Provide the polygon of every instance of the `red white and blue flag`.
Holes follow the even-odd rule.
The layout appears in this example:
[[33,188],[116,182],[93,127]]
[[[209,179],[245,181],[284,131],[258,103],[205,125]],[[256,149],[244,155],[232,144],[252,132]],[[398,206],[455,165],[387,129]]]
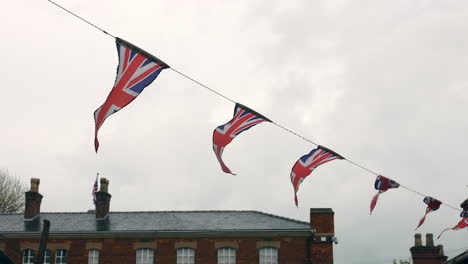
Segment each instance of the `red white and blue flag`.
[[340,159],[344,159],[343,157],[333,151],[319,145],[317,148],[313,150],[308,154],[303,156],[295,163],[293,167],[290,175],[291,179],[294,189],[294,200],[297,207],[298,205],[297,193],[300,185],[306,177],[310,175],[314,169],[323,164],[333,160]]
[[147,86],[153,82],[162,70],[169,67],[168,65],[154,56],[132,44],[117,37],[116,42],[119,59],[119,64],[117,68],[117,74],[114,86],[103,105],[102,105],[94,112],[95,124],[95,149],[97,153],[99,147],[98,132],[107,117],[123,108],[135,99]]
[[427,206],[425,214],[420,220],[416,229],[420,227],[423,224],[428,213],[435,211],[439,209],[442,202],[432,197],[426,196],[423,201]]
[[376,179],[374,186],[374,187],[378,192],[376,193],[372,199],[370,207],[370,211],[371,215],[377,203],[380,194],[385,192],[390,189],[394,188],[398,188],[400,185],[395,181],[383,176],[379,175]]
[[451,230],[458,230],[463,229],[468,227],[468,211],[462,211],[460,215],[462,218],[454,227],[443,230],[437,238],[438,240],[442,234],[443,233],[446,231]]
[[249,108],[241,104],[236,103],[233,117],[230,121],[223,125],[217,127],[213,132],[213,149],[223,171],[223,172],[233,174],[229,168],[227,167],[222,159],[222,155],[225,147],[238,135],[254,126],[263,122],[272,122],[269,119]]
[[92,190],[93,203],[96,204],[97,202],[96,193],[98,190],[98,180],[99,172],[96,176],[96,179],[94,184]]

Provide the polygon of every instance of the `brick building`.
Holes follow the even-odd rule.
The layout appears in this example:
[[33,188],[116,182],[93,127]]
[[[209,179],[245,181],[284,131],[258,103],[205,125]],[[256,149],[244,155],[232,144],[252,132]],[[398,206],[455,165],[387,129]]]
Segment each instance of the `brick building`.
[[249,264],[253,263],[270,264],[278,263],[283,264],[333,264],[334,220],[334,212],[328,208],[310,209],[310,223],[255,211],[168,211],[136,212],[109,212],[111,196],[108,191],[108,181],[101,178],[101,188],[97,193],[97,202],[95,210],[81,213],[44,213],[40,211],[42,196],[39,192],[39,179],[31,179],[31,190],[26,193],[26,204],[24,214],[0,214],[0,250],[16,263],[33,263],[39,247],[39,241],[43,218],[51,222],[50,233],[44,263],[59,264],[97,264],[135,264],[189,264],[193,263],[214,264]]

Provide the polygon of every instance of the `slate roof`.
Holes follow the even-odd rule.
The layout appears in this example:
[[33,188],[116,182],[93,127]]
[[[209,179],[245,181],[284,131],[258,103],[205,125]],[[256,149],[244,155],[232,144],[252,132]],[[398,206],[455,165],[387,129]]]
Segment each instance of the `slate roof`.
[[48,219],[51,223],[50,233],[60,234],[61,233],[87,233],[116,232],[148,232],[171,233],[197,233],[201,232],[205,233],[210,232],[219,233],[242,232],[310,232],[309,223],[291,219],[256,211],[154,211],[152,212],[110,212],[107,225],[100,227],[96,220],[94,212],[80,213],[40,213],[40,219],[36,218],[37,225],[26,225],[22,214],[0,214],[0,235],[5,234],[10,234],[35,233],[41,230],[42,219]]

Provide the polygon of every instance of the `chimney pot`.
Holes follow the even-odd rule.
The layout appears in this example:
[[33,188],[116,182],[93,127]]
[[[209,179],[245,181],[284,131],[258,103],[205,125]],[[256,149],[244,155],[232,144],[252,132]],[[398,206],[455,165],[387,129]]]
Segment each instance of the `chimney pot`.
[[109,182],[106,178],[101,178],[100,181],[100,191],[104,192],[108,192],[108,188]]
[[438,249],[439,256],[444,256],[444,254],[443,245],[437,245],[437,249]]
[[36,178],[31,178],[31,186],[30,191],[35,192],[39,192],[39,189],[40,179]]
[[414,235],[415,239],[415,245],[416,247],[421,246],[422,246],[422,240],[421,235],[422,234],[418,233]]
[[434,247],[434,245],[433,234],[431,233],[427,233],[426,236],[426,246],[433,247]]

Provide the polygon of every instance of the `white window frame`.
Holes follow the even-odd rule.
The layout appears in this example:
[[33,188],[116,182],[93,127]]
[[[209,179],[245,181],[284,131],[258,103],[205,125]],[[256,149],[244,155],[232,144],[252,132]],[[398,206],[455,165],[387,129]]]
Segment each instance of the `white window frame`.
[[177,249],[177,264],[194,264],[195,262],[195,251],[193,248],[183,247]]
[[99,262],[99,249],[93,248],[88,250],[88,264],[98,264]]
[[34,264],[34,250],[30,249],[26,249],[23,251],[23,255],[22,262],[24,264]]
[[235,264],[236,262],[236,250],[235,248],[227,247],[220,247],[222,248],[218,248],[218,264]]
[[43,264],[51,264],[51,257],[52,253],[50,249],[47,249],[44,251],[44,255]]
[[278,262],[278,249],[274,247],[264,247],[259,249],[259,263],[262,264],[277,264]]
[[67,250],[65,249],[58,249],[55,254],[55,264],[66,264],[67,262]]
[[138,248],[136,252],[136,264],[153,264],[154,262],[154,249],[148,248]]

